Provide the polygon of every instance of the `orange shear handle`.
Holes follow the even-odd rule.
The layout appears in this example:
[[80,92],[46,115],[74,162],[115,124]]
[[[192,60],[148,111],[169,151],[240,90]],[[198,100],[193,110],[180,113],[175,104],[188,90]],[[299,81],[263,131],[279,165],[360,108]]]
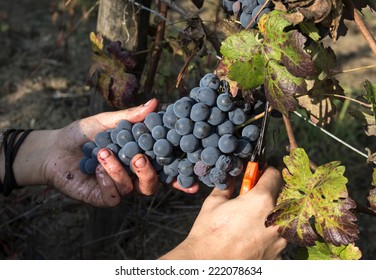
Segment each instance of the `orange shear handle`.
[[255,162],[249,161],[243,178],[242,184],[240,188],[240,195],[244,194],[253,188],[256,184],[260,177],[262,172],[259,170],[259,166],[258,162]]

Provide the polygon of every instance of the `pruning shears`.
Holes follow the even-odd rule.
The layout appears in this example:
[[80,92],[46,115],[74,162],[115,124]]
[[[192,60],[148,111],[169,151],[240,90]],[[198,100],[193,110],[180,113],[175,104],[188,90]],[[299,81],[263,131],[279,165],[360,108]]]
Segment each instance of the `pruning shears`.
[[240,195],[244,194],[253,188],[256,184],[262,174],[265,163],[265,137],[268,123],[270,107],[269,101],[266,101],[265,105],[264,114],[262,121],[260,130],[260,134],[255,146],[254,150],[250,156],[244,175],[241,187],[240,188]]

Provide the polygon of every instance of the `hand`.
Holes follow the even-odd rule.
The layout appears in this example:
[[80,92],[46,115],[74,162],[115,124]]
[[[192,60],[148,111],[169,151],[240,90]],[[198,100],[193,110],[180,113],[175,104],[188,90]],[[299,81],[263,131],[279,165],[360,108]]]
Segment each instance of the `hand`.
[[[145,195],[150,195],[156,192],[158,183],[158,177],[154,169],[146,156],[142,154],[136,155],[131,161],[137,178],[133,181],[116,157],[110,150],[103,148],[98,153],[98,160],[101,164],[97,167],[95,176],[89,176],[82,173],[79,168],[79,163],[82,156],[81,146],[88,141],[92,141],[97,133],[115,127],[120,120],[126,119],[133,123],[143,121],[145,117],[157,108],[157,101],[153,99],[144,105],[121,111],[103,113],[74,122],[61,129],[49,131],[33,131],[26,139],[17,155],[14,167],[16,179],[19,185],[49,184],[53,186],[71,198],[97,206],[114,206],[118,204],[121,198],[135,190]],[[189,189],[182,189],[187,192],[194,192],[198,191],[198,184]],[[175,181],[173,186],[181,190],[182,188]]]
[[243,195],[230,199],[233,192],[233,186],[226,190],[222,190],[214,189],[205,201],[201,210],[187,238],[178,246],[173,250],[162,257],[162,259],[274,259],[278,257],[287,244],[286,240],[279,236],[277,231],[277,227],[265,227],[264,223],[269,212],[274,208],[279,189],[282,184],[282,179],[280,174],[276,169],[269,167],[262,176],[256,186],[250,191]]

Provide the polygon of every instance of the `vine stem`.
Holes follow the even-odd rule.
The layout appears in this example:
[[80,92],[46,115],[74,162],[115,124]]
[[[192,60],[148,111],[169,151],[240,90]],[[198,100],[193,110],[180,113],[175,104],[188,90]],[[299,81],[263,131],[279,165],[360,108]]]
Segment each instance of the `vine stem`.
[[368,108],[372,108],[372,105],[366,103],[355,99],[347,96],[335,94],[321,94],[324,96],[340,98],[342,99],[349,100],[353,102],[358,103],[358,104]]
[[[289,148],[290,151],[295,149],[299,147],[295,138],[292,126],[291,121],[287,116],[283,115],[283,119],[285,127],[289,142],[290,147]],[[310,168],[313,171],[317,169],[317,166],[313,161],[309,160]]]
[[376,55],[376,41],[360,14],[358,13],[360,13],[355,7],[352,0],[344,0],[344,2],[352,16],[353,16],[355,22],[358,26],[361,32],[369,46],[373,53]]
[[[147,71],[147,76],[144,85],[144,91],[147,95],[151,95],[152,89],[153,89],[155,76],[159,62],[162,51],[162,46],[161,46],[164,38],[166,25],[166,21],[162,20],[158,24],[157,28],[154,46],[154,48],[151,55],[148,72]],[[165,18],[167,17],[167,6],[165,3],[159,2],[158,4],[158,8],[161,15]]]

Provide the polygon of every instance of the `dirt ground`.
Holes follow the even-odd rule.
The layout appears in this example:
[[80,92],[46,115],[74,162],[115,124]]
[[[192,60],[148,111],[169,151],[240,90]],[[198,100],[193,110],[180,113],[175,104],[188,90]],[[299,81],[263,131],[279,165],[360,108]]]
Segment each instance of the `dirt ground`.
[[[118,227],[114,235],[109,227],[109,235],[100,237],[90,234],[93,224],[100,227],[101,223],[96,224],[92,220],[98,212],[90,207],[71,200],[57,192],[44,186],[27,188],[14,193],[8,198],[0,197],[0,259],[83,259],[87,258],[108,259],[152,259],[156,258],[180,242],[186,235],[194,220],[207,193],[206,190],[195,196],[186,195],[166,187],[162,188],[155,197],[149,198],[135,196],[123,203],[120,207],[110,210],[103,209],[98,211],[124,211],[124,218],[116,221]],[[73,121],[90,115],[90,95],[95,93],[84,82],[90,65],[91,51],[88,34],[96,29],[96,10],[86,19],[81,21],[73,30],[66,41],[59,40],[65,27],[61,24],[69,20],[68,15],[56,7],[65,1],[34,1],[0,1],[0,128],[11,127],[42,129],[54,129],[59,128]],[[354,25],[350,25],[349,36],[338,41],[333,47],[338,56],[339,65],[343,69],[348,69],[375,64],[375,56],[370,52],[361,35]],[[375,217],[361,216],[361,238],[364,243],[360,244],[364,259],[376,259],[376,237]],[[365,79],[375,82],[376,68],[339,75],[342,85],[347,89],[359,91]],[[73,22],[77,23],[82,17],[83,11],[78,7],[74,13]],[[376,30],[376,15],[373,19],[369,16],[371,30]],[[88,10],[95,1],[86,1]]]

